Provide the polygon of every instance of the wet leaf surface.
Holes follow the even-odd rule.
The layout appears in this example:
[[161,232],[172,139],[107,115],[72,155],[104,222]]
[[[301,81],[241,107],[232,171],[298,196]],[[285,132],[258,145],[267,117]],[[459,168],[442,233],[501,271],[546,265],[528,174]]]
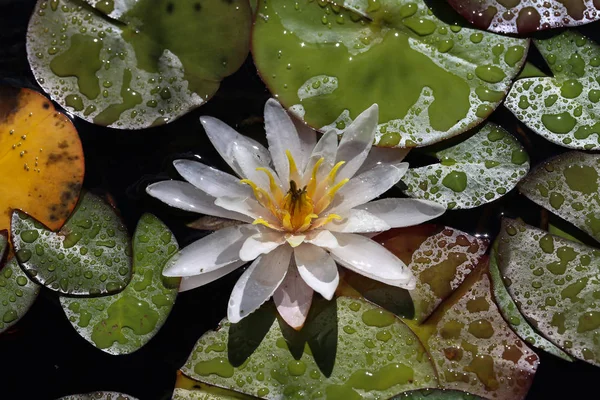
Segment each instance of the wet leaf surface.
[[515,33],[523,35],[542,30],[554,28],[578,26],[600,20],[600,0],[560,0],[552,1],[524,0],[447,0],[462,16],[479,28],[501,33]]
[[508,291],[523,314],[539,332],[570,355],[595,365],[600,365],[600,312],[599,308],[600,284],[598,273],[600,251],[582,244],[551,235],[544,231],[515,220],[504,219],[498,242],[498,264],[507,286]]
[[100,198],[90,193],[84,193],[72,214],[58,233],[53,232],[31,217],[19,211],[13,213],[11,232],[11,239],[16,252],[16,256],[21,266],[31,279],[51,290],[64,294],[78,296],[95,296],[118,292],[124,289],[131,278],[132,263],[131,258],[131,243],[125,227],[113,208]]
[[28,59],[37,81],[51,97],[75,115],[95,124],[125,129],[139,129],[168,122],[203,104],[216,92],[222,79],[236,71],[248,56],[251,10],[248,2],[243,0],[201,2],[188,0],[179,2],[150,0],[133,1],[129,0],[88,0],[39,0],[30,22],[27,38]]
[[392,400],[483,400],[483,398],[481,397],[464,392],[451,390],[429,389],[420,390],[403,393],[399,395],[392,398]]
[[57,112],[49,100],[33,90],[0,86],[0,150],[0,209],[3,210],[0,216],[0,229],[9,229],[12,209],[21,209],[32,215],[53,230],[59,229],[71,213],[77,202],[84,175],[84,158],[82,146],[76,129],[66,116]]
[[63,397],[57,400],[138,400],[131,396],[125,394],[114,392],[107,392],[103,391],[101,392],[96,392],[84,394],[71,395]]
[[[433,367],[422,345],[407,326],[391,314],[362,300],[341,297],[331,302],[317,300],[311,309],[309,320],[301,332],[295,332],[283,322],[276,321],[274,307],[269,303],[243,321],[248,329],[259,325],[269,327],[265,337],[248,342],[247,335],[252,330],[246,329],[243,336],[232,337],[231,333],[235,326],[224,321],[219,331],[206,333],[197,343],[182,371],[186,375],[196,380],[255,396],[270,399],[282,398],[299,399],[325,395],[330,398],[361,399],[361,393],[386,397],[411,389],[437,386],[437,381]],[[231,357],[240,353],[240,349],[251,355],[244,361],[232,362]],[[324,375],[322,367],[332,365],[332,369]]]
[[408,187],[403,191],[411,197],[432,200],[444,205],[450,209],[462,209],[473,208],[495,200],[512,190],[529,170],[529,157],[517,139],[499,126],[489,123],[472,136],[465,140],[435,153],[435,157],[439,159],[441,163],[410,169],[401,181]]
[[340,133],[361,111],[378,102],[380,113],[376,144],[388,147],[411,147],[428,145],[461,133],[483,121],[502,101],[512,80],[522,67],[529,45],[527,40],[510,38],[444,23],[431,13],[423,1],[391,0],[369,2],[365,0],[340,2],[345,8],[323,1],[299,0],[292,5],[284,0],[261,1],[253,35],[253,57],[260,74],[272,93],[288,108],[312,126],[324,130],[335,129]]
[[93,345],[107,353],[115,355],[132,353],[146,344],[159,330],[165,322],[174,304],[177,294],[179,279],[162,277],[162,271],[165,263],[179,248],[172,234],[164,224],[151,214],[145,214],[138,224],[133,240],[133,275],[131,281],[123,291],[115,295],[92,298],[81,298],[61,297],[60,302],[70,322],[80,335]]
[[256,399],[256,397],[214,386],[211,386],[201,382],[196,381],[182,374],[181,371],[178,371],[174,390],[172,400],[228,400],[239,399],[241,400]]
[[598,119],[600,115],[600,81],[598,81],[598,73],[600,65],[600,47],[586,37],[575,31],[566,31],[552,38],[533,41],[552,71],[554,77],[529,78],[516,81],[505,102],[505,106],[521,121],[529,128],[546,139],[561,146],[576,149],[595,150],[600,149],[600,123]]

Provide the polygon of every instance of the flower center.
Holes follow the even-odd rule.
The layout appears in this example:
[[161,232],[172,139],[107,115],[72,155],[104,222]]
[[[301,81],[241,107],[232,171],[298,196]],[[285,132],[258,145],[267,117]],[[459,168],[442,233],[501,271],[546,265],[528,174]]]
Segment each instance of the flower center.
[[310,226],[310,222],[319,216],[313,213],[314,207],[313,202],[307,193],[306,186],[299,190],[295,181],[291,179],[290,184],[290,188],[283,200],[282,209],[284,216],[283,223],[285,228],[294,231],[298,230],[308,223]]

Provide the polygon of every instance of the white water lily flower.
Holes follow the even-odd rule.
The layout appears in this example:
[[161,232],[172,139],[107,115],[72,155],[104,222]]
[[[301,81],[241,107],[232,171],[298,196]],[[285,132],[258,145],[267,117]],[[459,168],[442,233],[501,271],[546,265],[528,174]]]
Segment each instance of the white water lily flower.
[[253,261],[240,278],[233,289],[228,306],[228,319],[235,324],[273,297],[279,313],[290,326],[299,329],[305,323],[314,290],[328,300],[333,297],[339,281],[337,264],[370,278],[391,285],[413,290],[416,280],[405,264],[382,246],[364,235],[394,228],[416,225],[441,215],[446,209],[437,203],[422,200],[390,198],[372,201],[396,184],[407,171],[408,165],[401,162],[407,151],[395,149],[372,148],[378,117],[378,108],[375,104],[361,114],[345,131],[340,144],[334,131],[327,132],[316,142],[316,132],[300,123],[295,124],[277,101],[270,99],[265,106],[265,126],[269,149],[237,132],[217,119],[202,116],[201,122],[211,142],[238,177],[194,161],[178,160],[174,163],[177,170],[189,183],[177,181],[160,182],[149,186],[146,192],[169,205],[186,210],[244,222],[217,231],[184,248],[168,262],[163,275],[183,278],[180,290],[189,290],[216,280],[248,262]]

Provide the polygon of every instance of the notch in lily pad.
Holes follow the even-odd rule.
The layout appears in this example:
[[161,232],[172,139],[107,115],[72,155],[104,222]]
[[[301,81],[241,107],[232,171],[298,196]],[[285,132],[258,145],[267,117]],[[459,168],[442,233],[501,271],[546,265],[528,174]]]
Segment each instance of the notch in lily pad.
[[130,281],[132,272],[131,243],[125,227],[113,208],[98,196],[86,192],[81,197],[73,213],[59,232],[53,232],[35,219],[20,211],[14,211],[11,226],[11,239],[20,265],[30,278],[37,283],[61,294],[75,296],[96,296],[120,292]]

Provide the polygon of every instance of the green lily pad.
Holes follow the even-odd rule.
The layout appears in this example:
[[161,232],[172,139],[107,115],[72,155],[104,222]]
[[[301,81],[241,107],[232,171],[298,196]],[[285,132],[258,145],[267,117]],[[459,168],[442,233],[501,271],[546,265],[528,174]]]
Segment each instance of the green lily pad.
[[110,354],[116,355],[132,353],[142,347],[155,335],[165,322],[177,297],[179,278],[162,278],[162,270],[167,261],[179,248],[173,235],[161,221],[151,214],[144,214],[139,222],[133,240],[134,255],[132,280],[123,291],[115,295],[92,298],[60,297],[61,304],[70,322],[80,335],[93,345]]
[[403,393],[389,400],[484,400],[483,398],[475,395],[464,392],[452,390],[430,389],[423,389],[425,390],[420,390]]
[[516,81],[505,102],[505,106],[521,121],[529,128],[549,141],[568,148],[591,150],[600,149],[600,84],[598,76],[600,69],[600,46],[575,31],[565,31],[559,35],[547,40],[535,40],[536,45],[552,70],[554,77],[521,79]]
[[498,265],[506,283],[508,291],[522,313],[539,332],[570,355],[600,367],[600,311],[599,307],[600,285],[598,270],[600,263],[600,251],[596,249],[552,235],[518,221],[504,219],[498,241]]
[[167,0],[87,0],[39,0],[30,21],[27,37],[27,50],[30,66],[39,84],[56,101],[75,115],[95,124],[124,129],[139,129],[172,121],[206,102],[217,90],[222,79],[236,71],[247,57],[252,19],[249,1],[242,0],[200,2],[189,0],[175,2]]
[[[171,399],[174,400],[232,400],[241,399],[245,398],[234,395],[228,395],[208,393],[203,391],[189,390],[180,388],[176,388],[173,393]],[[247,399],[251,399],[255,397],[246,396]]]
[[600,155],[588,154],[580,152],[568,152],[547,161],[534,169],[519,185],[519,190],[531,200],[574,225],[600,242],[600,177]]
[[138,400],[131,396],[125,394],[114,392],[107,392],[103,391],[101,392],[96,392],[84,394],[71,395],[63,397],[57,400]]
[[253,57],[260,74],[271,91],[284,105],[309,124],[324,131],[334,129],[339,133],[361,112],[378,102],[380,123],[377,129],[376,145],[390,147],[413,147],[431,144],[463,132],[483,121],[502,102],[511,82],[523,65],[529,44],[527,40],[511,38],[444,23],[433,15],[422,0],[390,0],[372,1],[362,0],[339,2],[300,0],[291,5],[287,0],[264,0],[259,3],[259,10],[253,32]]
[[[29,279],[20,268],[16,260],[12,257],[0,270],[0,333],[4,332],[17,323],[27,312],[38,296],[40,287]],[[0,259],[2,260],[8,247],[7,231],[0,231]]]
[[529,169],[529,157],[515,137],[497,125],[488,123],[477,133],[464,141],[435,153],[435,157],[439,159],[441,163],[410,169],[402,180],[407,187],[404,191],[410,197],[432,200],[444,205],[450,209],[464,209],[473,208],[495,200],[512,190],[521,179],[525,176]]
[[548,340],[538,334],[519,311],[517,306],[514,301],[510,296],[502,279],[497,263],[497,258],[496,251],[492,250],[489,261],[489,268],[494,298],[500,312],[513,331],[522,339],[535,348],[542,350],[567,361],[573,361],[573,359]]
[[256,399],[256,397],[243,394],[235,391],[208,385],[204,383],[193,380],[178,372],[174,391],[172,396],[172,400],[247,400]]
[[[195,380],[267,399],[301,399],[318,397],[360,399],[363,394],[385,398],[406,390],[437,386],[437,380],[433,366],[424,348],[409,328],[393,315],[363,300],[342,297],[330,302],[322,300],[314,302],[305,327],[299,332],[293,331],[282,322],[277,324],[274,307],[269,303],[243,321],[243,328],[224,321],[218,331],[206,333],[197,343],[182,372]],[[250,340],[249,336],[265,327],[265,336]],[[250,354],[246,360],[238,359],[240,353]],[[325,376],[322,371],[324,366],[332,366]],[[233,336],[234,329],[239,331]]]
[[119,292],[124,289],[131,278],[132,263],[131,258],[131,243],[125,227],[113,208],[97,196],[85,192],[81,197],[74,211],[59,232],[53,232],[31,217],[20,211],[13,211],[11,226],[11,239],[20,265],[33,281],[59,293],[75,296],[94,296]]
[[536,31],[564,27],[572,27],[590,23],[600,19],[600,2],[596,0],[580,0],[572,1],[568,0],[548,1],[543,2],[535,0],[447,0],[461,15],[480,29],[486,29],[493,32],[520,34],[525,35]]

